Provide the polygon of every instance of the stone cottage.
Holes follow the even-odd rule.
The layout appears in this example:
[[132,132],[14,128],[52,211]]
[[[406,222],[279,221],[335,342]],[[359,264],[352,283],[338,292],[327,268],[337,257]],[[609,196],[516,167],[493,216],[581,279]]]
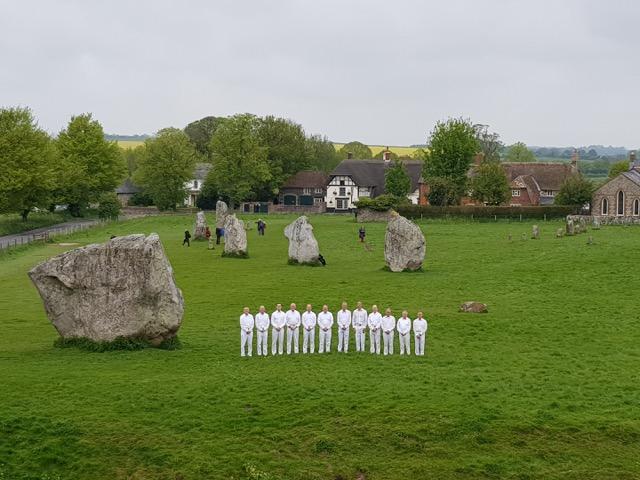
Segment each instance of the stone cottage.
[[602,217],[612,223],[640,223],[640,163],[636,158],[636,153],[631,151],[630,158],[630,166],[629,170],[620,174],[607,182],[594,192],[592,204],[592,215]]

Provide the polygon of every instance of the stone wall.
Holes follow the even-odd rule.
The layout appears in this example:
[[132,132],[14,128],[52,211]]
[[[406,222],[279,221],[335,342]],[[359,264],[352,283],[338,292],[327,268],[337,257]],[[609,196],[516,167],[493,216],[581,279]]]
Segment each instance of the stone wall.
[[[600,217],[603,224],[609,223],[616,224],[638,223],[639,216],[633,216],[633,206],[636,199],[640,200],[640,186],[623,175],[619,176],[606,183],[594,193],[592,207],[592,213]],[[617,196],[619,191],[624,192],[624,215],[617,216]],[[602,212],[602,205],[605,198],[608,200],[608,211],[605,216]],[[605,218],[610,219],[605,221]]]
[[636,216],[613,216],[591,215],[569,215],[566,219],[573,219],[574,223],[578,223],[581,218],[586,220],[588,225],[592,225],[595,217],[597,216],[599,220],[601,225],[640,225],[640,217]]
[[395,212],[393,210],[383,211],[378,211],[366,208],[358,208],[356,212],[356,216],[357,222],[363,222],[361,223],[372,222],[387,222],[393,217]]

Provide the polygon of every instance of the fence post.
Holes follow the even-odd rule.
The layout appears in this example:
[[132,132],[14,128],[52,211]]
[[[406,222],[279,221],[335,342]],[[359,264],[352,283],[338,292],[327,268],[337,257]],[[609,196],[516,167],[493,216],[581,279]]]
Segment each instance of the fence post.
[[522,214],[520,214],[520,222],[522,222]]

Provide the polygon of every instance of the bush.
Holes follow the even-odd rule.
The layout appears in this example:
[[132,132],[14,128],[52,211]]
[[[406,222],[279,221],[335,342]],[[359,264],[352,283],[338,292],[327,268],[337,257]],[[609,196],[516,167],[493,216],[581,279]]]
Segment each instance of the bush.
[[121,209],[121,205],[115,193],[111,192],[102,194],[99,200],[98,213],[99,218],[104,219],[117,219]]
[[128,206],[153,206],[153,199],[148,195],[144,192],[139,192],[132,195],[128,202]]
[[400,207],[410,205],[409,200],[405,197],[399,197],[389,194],[384,194],[372,199],[365,197],[354,203],[359,208],[366,208],[377,211],[387,211],[391,209],[396,209]]
[[571,206],[529,206],[525,207],[499,206],[476,206],[472,205],[439,207],[440,206],[430,206],[410,205],[397,208],[399,214],[408,218],[435,218],[464,217],[478,219],[484,218],[491,219],[497,218],[504,219],[542,219],[563,218],[569,215],[578,213],[579,207]]

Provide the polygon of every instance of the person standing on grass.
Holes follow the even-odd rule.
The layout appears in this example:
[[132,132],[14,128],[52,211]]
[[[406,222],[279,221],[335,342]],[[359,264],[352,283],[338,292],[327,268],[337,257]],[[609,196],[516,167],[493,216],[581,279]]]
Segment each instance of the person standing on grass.
[[260,218],[256,223],[257,223],[257,227],[258,235],[264,236],[266,227],[266,223]]
[[322,308],[322,310],[317,317],[319,329],[319,353],[330,352],[331,350],[332,327],[334,322],[333,314],[328,311],[328,307],[325,303]]
[[365,241],[366,232],[364,226],[361,226],[359,229],[359,241],[362,243],[366,242]]
[[380,354],[380,332],[382,320],[382,315],[378,312],[378,308],[376,305],[372,305],[372,311],[368,317],[368,324],[370,336],[370,353],[375,354]]
[[302,315],[302,324],[304,329],[303,336],[303,344],[302,353],[306,354],[309,346],[310,353],[313,354],[315,350],[315,328],[317,323],[317,319],[316,315],[312,310],[312,305],[307,303],[306,310]]
[[406,310],[402,312],[401,318],[397,322],[397,330],[399,334],[400,350],[400,355],[405,355],[405,349],[408,356],[410,353],[410,339],[411,321],[408,317],[408,313]]
[[341,309],[337,312],[338,336],[338,344],[337,351],[340,352],[348,353],[349,341],[349,329],[351,325],[351,311],[347,309],[347,302],[342,302]]
[[296,309],[296,304],[292,303],[290,306],[290,310],[286,312],[285,317],[287,328],[287,354],[292,354],[292,343],[294,353],[299,353],[299,327],[301,323],[301,318],[300,314]]
[[257,332],[257,354],[258,356],[262,355],[267,356],[268,344],[268,328],[270,324],[269,316],[266,312],[264,306],[259,306],[259,313],[255,317],[255,324]]
[[272,336],[272,355],[276,355],[276,353],[283,355],[284,331],[286,324],[285,314],[282,310],[282,305],[277,303],[276,310],[271,314]]
[[415,338],[415,354],[418,356],[424,356],[424,350],[425,342],[428,326],[426,319],[423,318],[423,312],[421,311],[417,312],[417,317],[413,322],[413,327]]
[[391,309],[387,308],[385,314],[382,318],[381,326],[382,330],[383,340],[383,355],[393,355],[393,350],[394,332],[396,324],[395,318],[392,314]]
[[252,356],[252,343],[254,323],[254,317],[250,313],[249,307],[244,307],[243,313],[240,317],[241,339],[241,356],[244,357],[245,356],[245,349],[246,351],[246,355]]
[[223,228],[220,228],[216,227],[215,231],[216,239],[216,244],[219,245],[220,243],[220,239],[223,235]]
[[359,301],[357,304],[357,308],[352,312],[352,324],[355,332],[356,348],[356,352],[361,352],[365,350],[365,331],[367,324],[368,320],[367,311],[362,308],[362,302]]
[[190,241],[191,235],[189,231],[187,229],[184,233],[184,237],[182,245],[184,246],[186,244],[189,248],[190,244]]

